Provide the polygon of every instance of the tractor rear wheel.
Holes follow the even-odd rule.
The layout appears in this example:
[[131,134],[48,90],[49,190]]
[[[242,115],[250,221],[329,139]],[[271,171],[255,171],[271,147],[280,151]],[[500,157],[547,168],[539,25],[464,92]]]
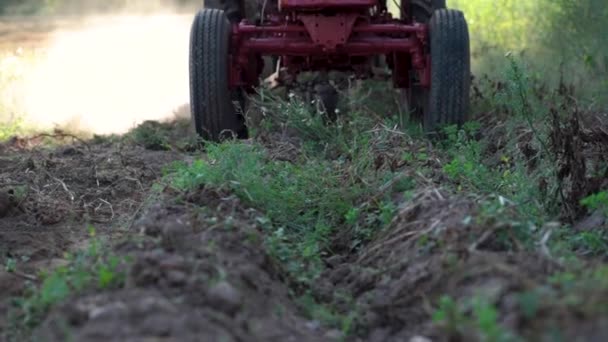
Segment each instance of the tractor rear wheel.
[[[407,89],[406,94],[407,110],[412,118],[419,120],[423,118],[424,114],[428,109],[429,89],[420,85],[420,80],[417,78],[418,74],[416,70],[412,69],[409,74],[413,76],[410,81],[411,85],[409,89]],[[428,24],[434,12],[438,10],[446,8],[446,0],[412,0],[410,3],[408,15],[410,21],[419,23]]]
[[[204,0],[204,8],[209,8],[220,9],[224,11],[229,21],[234,24],[240,22],[244,19],[255,22],[259,20],[258,15],[263,5],[258,1],[244,0]],[[263,80],[275,73],[277,64],[277,57],[265,56],[259,56],[259,63],[264,66],[259,78]],[[267,12],[272,5],[269,3],[265,8]]]
[[229,89],[229,43],[231,31],[231,26],[223,11],[216,9],[202,9],[196,16],[192,26],[190,40],[190,88],[191,110],[194,124],[196,131],[204,140],[217,141],[229,138],[246,138],[247,134],[244,116],[245,97],[241,89]]
[[425,24],[429,22],[431,17],[436,10],[442,9],[446,9],[446,0],[411,0],[409,9],[410,19],[412,21]]
[[428,110],[425,111],[423,119],[424,128],[427,133],[437,133],[437,129],[445,125],[463,124],[467,120],[469,105],[470,77],[470,52],[468,27],[462,11],[443,9],[434,12],[429,24],[431,64],[431,84],[428,97]]

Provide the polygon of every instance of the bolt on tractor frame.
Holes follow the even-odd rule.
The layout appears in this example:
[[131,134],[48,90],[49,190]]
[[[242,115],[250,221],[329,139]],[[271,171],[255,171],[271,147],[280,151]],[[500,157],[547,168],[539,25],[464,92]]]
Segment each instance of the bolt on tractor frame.
[[202,9],[195,17],[191,32],[190,67],[191,109],[196,130],[205,140],[218,141],[227,137],[247,137],[244,117],[245,93],[253,91],[259,84],[264,68],[264,57],[273,56],[284,70],[294,75],[302,71],[341,71],[352,72],[362,78],[369,77],[378,58],[383,56],[387,67],[391,70],[393,87],[403,90],[405,102],[409,111],[422,119],[425,130],[430,133],[436,131],[441,125],[462,124],[466,118],[469,101],[470,67],[469,37],[467,24],[462,12],[445,8],[445,0],[396,0],[388,6],[386,0],[262,0],[256,21],[244,19],[244,0],[223,0],[222,9]]

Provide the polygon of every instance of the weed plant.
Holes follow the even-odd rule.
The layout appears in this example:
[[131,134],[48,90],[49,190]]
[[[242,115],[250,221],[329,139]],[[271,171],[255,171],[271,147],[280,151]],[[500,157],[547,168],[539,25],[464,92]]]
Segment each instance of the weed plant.
[[[126,277],[124,264],[129,261],[123,257],[112,254],[106,242],[96,235],[95,229],[91,227],[89,231],[89,243],[86,249],[65,255],[66,264],[38,275],[36,282],[31,282],[28,290],[23,297],[14,299],[16,309],[11,314],[11,319],[14,323],[10,325],[14,331],[8,334],[19,341],[22,336],[27,336],[34,327],[38,326],[47,313],[51,308],[72,296],[86,291],[99,290],[106,290],[123,286]],[[7,271],[14,272],[18,270],[18,262],[6,266]]]
[[[193,189],[202,185],[225,189],[234,193],[248,204],[264,212],[269,220],[267,243],[272,254],[287,265],[287,269],[301,282],[306,283],[314,280],[323,269],[322,258],[332,254],[332,237],[339,231],[345,229],[355,229],[355,241],[366,241],[377,231],[389,223],[396,208],[388,193],[371,204],[365,200],[374,195],[384,183],[397,175],[390,171],[377,171],[374,167],[370,119],[356,112],[334,124],[327,124],[322,116],[317,115],[304,103],[294,96],[286,103],[266,94],[265,103],[259,105],[267,111],[260,134],[275,130],[290,129],[303,141],[303,155],[295,162],[273,160],[271,152],[258,143],[227,142],[220,144],[207,144],[205,158],[197,160],[190,165],[176,165],[171,176],[173,186],[182,190]],[[361,221],[367,222],[364,227],[357,225]],[[407,183],[404,188],[397,190],[409,190]]]

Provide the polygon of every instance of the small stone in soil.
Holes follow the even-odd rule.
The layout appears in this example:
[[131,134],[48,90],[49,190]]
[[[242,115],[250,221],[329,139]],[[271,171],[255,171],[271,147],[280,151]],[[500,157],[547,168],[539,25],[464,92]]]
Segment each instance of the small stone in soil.
[[186,282],[187,277],[185,273],[181,271],[177,270],[172,270],[167,273],[167,279],[168,281],[171,286],[181,286],[185,284]]
[[230,315],[234,315],[238,310],[241,306],[242,302],[242,296],[239,291],[226,281],[222,281],[210,289],[208,293],[210,303],[217,308],[225,312]]

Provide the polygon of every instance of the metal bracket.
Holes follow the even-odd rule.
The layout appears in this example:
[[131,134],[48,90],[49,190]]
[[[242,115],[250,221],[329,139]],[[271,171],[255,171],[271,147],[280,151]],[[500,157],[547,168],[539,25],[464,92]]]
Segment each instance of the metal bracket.
[[313,42],[317,45],[322,46],[323,50],[329,52],[335,51],[338,46],[346,43],[352,32],[353,26],[359,14],[353,13],[355,14],[340,14],[333,16],[326,16],[317,14],[313,15],[300,15],[298,17],[304,24]]

